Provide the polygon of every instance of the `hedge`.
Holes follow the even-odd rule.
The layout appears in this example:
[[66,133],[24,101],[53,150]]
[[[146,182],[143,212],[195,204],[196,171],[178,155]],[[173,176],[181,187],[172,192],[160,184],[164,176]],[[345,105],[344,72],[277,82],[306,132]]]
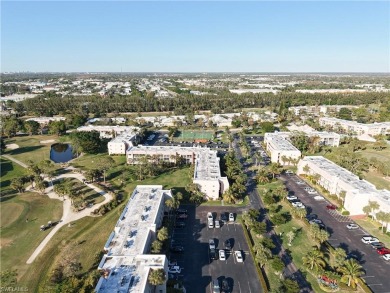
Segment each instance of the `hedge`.
[[254,244],[252,239],[248,233],[248,232],[245,226],[242,221],[243,220],[240,220],[240,224],[242,225],[245,237],[249,247],[249,250],[251,254],[255,264],[256,270],[258,274],[260,281],[262,287],[264,291],[262,292],[267,293],[269,292],[269,288],[266,281],[264,277],[264,275],[258,264],[255,260],[255,255],[252,247],[253,247]]

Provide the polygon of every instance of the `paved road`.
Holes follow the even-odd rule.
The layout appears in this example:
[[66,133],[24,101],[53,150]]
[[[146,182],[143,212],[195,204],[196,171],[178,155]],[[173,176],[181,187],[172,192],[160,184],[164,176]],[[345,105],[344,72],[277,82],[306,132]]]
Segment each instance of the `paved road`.
[[347,252],[356,255],[359,261],[365,270],[366,274],[363,278],[374,293],[390,293],[390,262],[385,260],[369,245],[361,242],[361,236],[370,234],[361,229],[353,230],[348,230],[346,227],[347,224],[353,222],[349,217],[343,216],[334,210],[328,210],[325,206],[331,204],[327,201],[316,201],[314,198],[315,195],[310,195],[303,189],[307,184],[301,185],[296,184],[297,176],[288,176],[282,175],[281,177],[289,191],[295,194],[307,208],[310,213],[318,215],[318,218],[322,220],[330,234],[329,243],[334,247],[341,247],[347,250]]
[[[95,205],[91,208],[87,208],[79,212],[74,212],[71,205],[71,201],[66,195],[63,199],[53,191],[53,186],[51,182],[50,185],[45,191],[49,198],[58,200],[63,201],[63,212],[62,217],[60,221],[56,226],[52,228],[50,232],[39,245],[35,250],[26,263],[31,264],[36,258],[59,229],[68,224],[72,222],[80,219],[87,216],[91,216],[91,212],[96,209],[112,200],[112,195],[104,191],[92,184],[85,184],[90,188],[94,190],[98,193],[105,197],[104,201],[100,203]],[[52,181],[58,180],[62,178],[74,178],[82,182],[86,179],[82,174],[78,173],[65,173],[67,174],[62,174],[53,179]],[[25,168],[29,168],[26,164],[8,155],[2,155],[6,158],[16,163]],[[33,190],[32,186],[28,186],[25,190],[29,191]],[[69,167],[64,169],[71,172],[73,167]],[[46,181],[50,182],[46,177],[45,179]]]
[[[264,206],[257,191],[257,185],[255,179],[255,173],[248,169],[255,164],[254,154],[262,149],[260,148],[251,148],[251,153],[252,163],[247,163],[245,159],[243,159],[240,148],[239,148],[237,139],[235,139],[233,143],[233,147],[235,151],[237,158],[240,160],[244,167],[244,171],[248,177],[248,182],[247,191],[249,195],[250,199],[251,207],[264,212]],[[267,235],[273,239],[276,246],[275,251],[278,251],[278,256],[282,259],[286,266],[286,268],[283,273],[285,277],[290,277],[296,280],[301,288],[301,292],[314,292],[309,284],[304,277],[302,273],[295,265],[292,260],[286,252],[274,230],[272,228]],[[272,225],[271,224],[267,214],[265,214],[265,219],[268,226]]]

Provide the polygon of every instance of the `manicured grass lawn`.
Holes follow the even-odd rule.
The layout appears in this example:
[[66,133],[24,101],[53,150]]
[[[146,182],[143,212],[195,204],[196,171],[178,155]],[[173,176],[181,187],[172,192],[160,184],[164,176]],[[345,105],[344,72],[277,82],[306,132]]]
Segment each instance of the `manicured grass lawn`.
[[[382,175],[374,171],[370,171],[365,174],[365,179],[373,184],[379,189],[385,189],[390,190],[390,181],[385,179],[384,179]],[[390,162],[389,163],[390,165]]]
[[19,194],[2,202],[0,207],[1,215],[1,269],[18,269],[18,276],[22,278],[29,266],[25,264],[27,260],[39,244],[51,230],[40,232],[40,226],[50,221],[55,221],[60,219],[62,215],[62,205],[61,201],[50,199],[46,196],[28,192],[28,193]]
[[10,138],[5,140],[5,144],[16,144],[20,147],[18,149],[10,150],[9,149],[5,151],[5,154],[11,155],[17,159],[25,163],[30,160],[36,163],[41,161],[50,159],[50,149],[51,145],[56,142],[42,144],[40,141],[51,140],[58,141],[58,137],[51,135],[34,135],[32,136],[23,136]]
[[226,206],[243,207],[248,205],[249,198],[246,195],[242,203],[236,204],[231,204],[224,202],[223,201],[223,205],[221,200],[209,200],[201,204],[201,206]]
[[64,179],[64,182],[71,182],[71,185],[74,190],[79,192],[79,196],[73,200],[75,203],[84,201],[91,202],[95,204],[99,203],[103,201],[104,201],[104,196],[103,196],[79,181],[79,180],[72,178],[68,178]]
[[11,182],[12,179],[18,177],[23,176],[27,174],[26,169],[15,163],[5,158],[1,157],[0,160],[1,166],[0,164],[1,175],[0,180],[0,184],[1,194],[3,195],[7,194],[16,193],[16,191],[13,191],[10,186]]
[[367,218],[363,219],[359,219],[355,220],[355,222],[367,231],[367,232],[376,237],[388,247],[390,247],[390,236],[386,234],[382,234],[384,233],[378,228],[382,226],[376,222],[371,220]]

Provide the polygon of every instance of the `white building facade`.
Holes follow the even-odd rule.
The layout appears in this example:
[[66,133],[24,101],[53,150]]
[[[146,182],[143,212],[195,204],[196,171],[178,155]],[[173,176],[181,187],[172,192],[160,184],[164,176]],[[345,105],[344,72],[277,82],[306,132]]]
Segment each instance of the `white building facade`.
[[271,162],[276,163],[283,165],[291,164],[293,163],[286,160],[286,158],[292,160],[299,160],[301,156],[301,152],[287,140],[288,135],[284,136],[283,134],[275,133],[266,133],[264,139],[266,145],[266,149],[270,152]]
[[298,162],[298,174],[318,174],[320,177],[318,183],[330,193],[339,196],[345,191],[344,208],[349,211],[351,215],[364,215],[363,207],[368,205],[368,201],[377,201],[380,207],[379,210],[386,212],[390,212],[390,190],[377,190],[374,185],[365,180],[361,180],[356,175],[321,156],[307,156]]
[[105,139],[109,138],[113,138],[122,134],[125,133],[135,132],[136,134],[139,130],[139,128],[130,126],[117,126],[119,125],[113,126],[106,125],[104,126],[93,125],[89,125],[87,126],[82,126],[77,128],[77,131],[88,131],[88,132],[92,131],[96,131],[100,133],[100,138],[105,138]]
[[[165,255],[159,255],[149,254],[151,244],[156,238],[157,229],[161,226],[164,213],[166,209],[164,202],[172,197],[171,190],[163,190],[162,185],[138,185],[133,192],[128,202],[107,241],[104,247],[105,253],[98,266],[101,276],[95,288],[95,292],[102,293],[122,292],[133,293],[140,292],[151,293],[155,292],[153,286],[148,283],[148,277],[151,270],[156,269],[164,269],[167,276],[168,262]],[[166,282],[156,287],[156,292],[166,293]]]
[[178,156],[182,157],[187,164],[195,164],[193,182],[199,185],[201,191],[206,195],[208,199],[218,199],[223,193],[229,189],[229,183],[226,177],[221,177],[220,166],[220,160],[217,155],[217,151],[211,150],[209,148],[195,147],[162,146],[147,146],[137,145],[139,146],[130,147],[127,151],[127,164],[138,164],[142,158],[146,156],[152,161],[162,161],[172,163],[176,163]]
[[130,131],[132,132],[125,132],[114,138],[109,142],[108,143],[108,151],[109,155],[124,155],[129,147],[134,146],[139,142],[139,138],[136,132]]

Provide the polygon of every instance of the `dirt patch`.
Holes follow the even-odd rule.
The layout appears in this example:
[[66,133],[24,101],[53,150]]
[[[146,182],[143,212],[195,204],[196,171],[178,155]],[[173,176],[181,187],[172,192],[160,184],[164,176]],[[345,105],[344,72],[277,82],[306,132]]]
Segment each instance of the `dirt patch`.
[[50,140],[46,140],[40,141],[40,143],[45,144],[52,143],[56,141],[53,139]]
[[0,245],[0,249],[1,249],[5,247],[9,246],[13,244],[13,239],[9,238],[1,238]]
[[20,148],[19,147],[19,145],[12,143],[14,144],[8,144],[7,143],[6,148],[12,150]]
[[6,202],[1,204],[1,217],[0,215],[1,222],[1,228],[4,228],[10,225],[18,219],[22,213],[24,209],[23,205],[18,203],[10,202],[8,203]]

